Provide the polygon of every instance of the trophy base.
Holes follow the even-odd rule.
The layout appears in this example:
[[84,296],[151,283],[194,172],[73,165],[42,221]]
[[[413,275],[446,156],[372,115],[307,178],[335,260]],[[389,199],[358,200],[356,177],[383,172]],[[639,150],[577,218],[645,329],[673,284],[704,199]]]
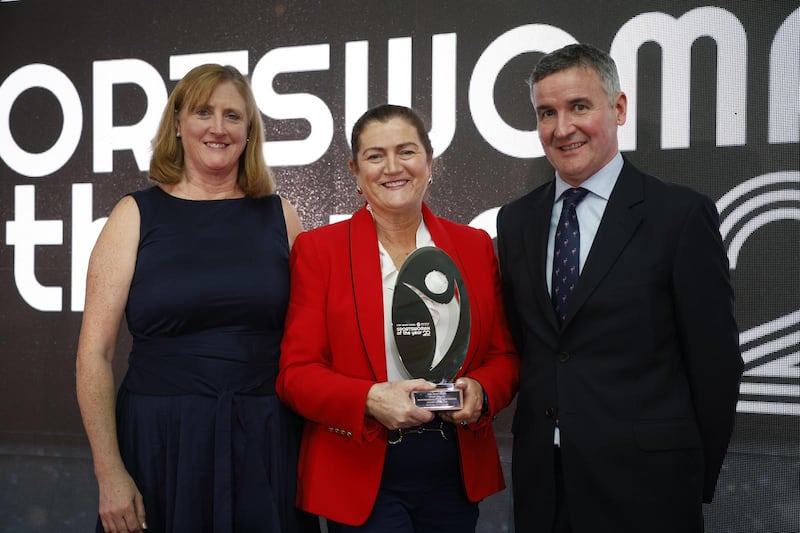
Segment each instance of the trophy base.
[[441,383],[436,385],[436,389],[425,391],[413,391],[411,394],[414,404],[418,407],[432,411],[459,410],[462,408],[463,390],[457,389],[453,383]]

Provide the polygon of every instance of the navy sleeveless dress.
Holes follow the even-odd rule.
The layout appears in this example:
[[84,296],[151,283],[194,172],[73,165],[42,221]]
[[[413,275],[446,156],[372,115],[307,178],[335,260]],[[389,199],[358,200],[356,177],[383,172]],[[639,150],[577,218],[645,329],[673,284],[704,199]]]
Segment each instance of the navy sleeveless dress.
[[127,323],[133,339],[128,369],[118,393],[117,416],[119,443],[124,463],[143,495],[149,533],[226,533],[233,532],[293,533],[317,528],[317,522],[295,509],[297,453],[302,422],[279,402],[274,389],[289,288],[287,232],[279,197],[194,201],[175,198],[156,186],[133,194],[141,215],[140,238],[137,261],[126,309]]

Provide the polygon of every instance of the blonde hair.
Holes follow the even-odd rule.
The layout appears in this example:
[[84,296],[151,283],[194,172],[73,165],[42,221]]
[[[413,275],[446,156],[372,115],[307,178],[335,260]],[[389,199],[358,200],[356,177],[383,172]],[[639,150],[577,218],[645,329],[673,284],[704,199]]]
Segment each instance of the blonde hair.
[[204,64],[193,69],[180,80],[171,94],[165,108],[156,134],[152,142],[152,156],[150,166],[150,176],[156,182],[166,184],[174,184],[182,179],[184,167],[184,152],[182,144],[177,136],[176,115],[185,108],[192,111],[208,103],[214,90],[223,82],[231,82],[245,101],[248,123],[247,144],[240,158],[237,183],[247,196],[257,198],[272,194],[275,190],[275,182],[271,171],[264,160],[263,147],[263,125],[260,112],[247,79],[234,67],[215,64]]

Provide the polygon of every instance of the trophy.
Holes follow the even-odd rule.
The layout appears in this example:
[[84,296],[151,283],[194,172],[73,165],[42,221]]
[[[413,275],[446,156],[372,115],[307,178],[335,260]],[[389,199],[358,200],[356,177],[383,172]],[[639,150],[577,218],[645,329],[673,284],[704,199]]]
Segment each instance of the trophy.
[[399,363],[412,378],[422,378],[437,384],[437,388],[429,391],[414,391],[411,396],[416,406],[431,410],[457,410],[462,408],[462,390],[456,389],[452,381],[464,363],[470,336],[470,308],[466,289],[460,272],[451,258],[442,250],[433,246],[419,248],[409,255],[399,271],[394,291],[392,306],[392,322],[393,334],[399,355]]

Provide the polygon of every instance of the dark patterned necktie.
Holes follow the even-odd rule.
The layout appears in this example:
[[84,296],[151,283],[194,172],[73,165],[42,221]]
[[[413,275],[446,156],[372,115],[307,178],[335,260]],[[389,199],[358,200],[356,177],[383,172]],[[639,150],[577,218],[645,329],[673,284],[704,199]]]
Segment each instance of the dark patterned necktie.
[[552,302],[560,323],[565,320],[569,302],[579,278],[580,234],[576,211],[576,207],[584,198],[589,191],[582,188],[573,188],[567,190],[562,194],[563,202],[562,210],[555,235],[553,265],[551,295]]

